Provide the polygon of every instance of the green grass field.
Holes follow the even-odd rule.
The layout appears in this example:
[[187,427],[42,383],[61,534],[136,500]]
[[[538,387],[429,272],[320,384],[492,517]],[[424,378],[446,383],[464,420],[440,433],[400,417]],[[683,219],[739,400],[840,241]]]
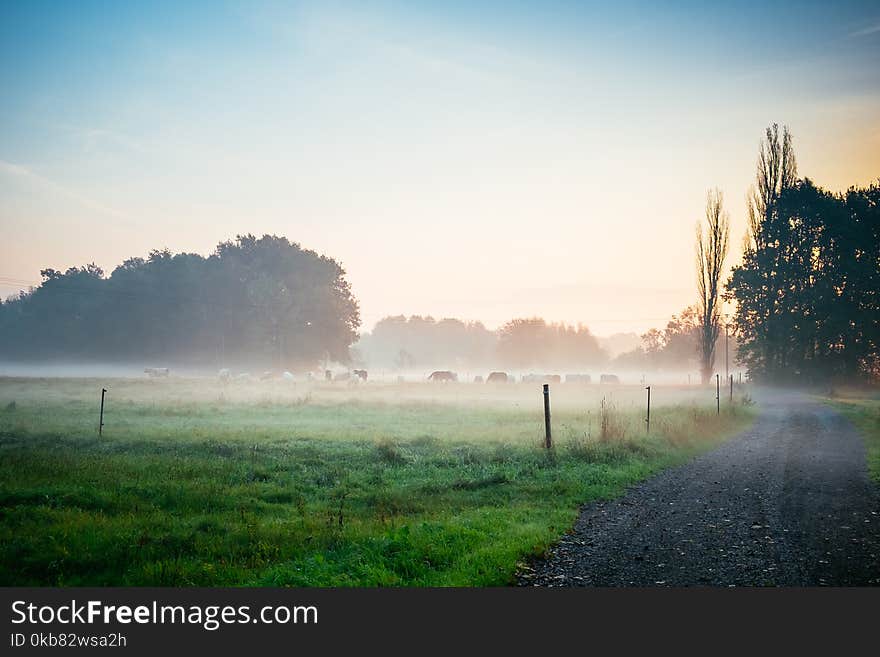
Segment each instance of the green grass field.
[[874,481],[880,483],[880,397],[875,389],[871,392],[850,390],[841,390],[828,400],[831,404],[849,418],[862,434],[865,441],[869,474]]
[[[417,586],[500,585],[512,583],[518,562],[543,551],[571,527],[581,503],[620,495],[627,486],[711,446],[752,421],[747,405],[724,405],[720,416],[715,415],[714,392],[698,388],[655,388],[651,435],[645,435],[642,387],[553,386],[554,450],[544,450],[540,385],[419,384],[308,387],[304,384],[223,385],[213,380],[97,380],[0,378],[0,585],[163,585]],[[96,435],[100,386],[108,387],[104,436]]]

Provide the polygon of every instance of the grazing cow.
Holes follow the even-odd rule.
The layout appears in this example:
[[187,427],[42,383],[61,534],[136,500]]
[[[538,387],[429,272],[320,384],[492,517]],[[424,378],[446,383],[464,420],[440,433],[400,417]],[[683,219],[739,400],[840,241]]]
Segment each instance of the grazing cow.
[[508,377],[508,374],[504,372],[494,371],[487,376],[486,383],[507,383],[508,381],[513,379],[513,377]]
[[565,383],[591,383],[591,378],[589,374],[567,374],[565,377]]
[[155,368],[149,367],[144,369],[144,371],[148,376],[152,378],[159,377],[169,377],[169,368]]
[[434,382],[454,382],[458,381],[457,376],[454,372],[448,371],[435,371],[427,378]]
[[362,369],[356,369],[352,371],[356,377],[362,381],[366,382],[368,377],[367,371]]
[[600,374],[600,383],[607,384],[620,384],[619,376],[612,374]]

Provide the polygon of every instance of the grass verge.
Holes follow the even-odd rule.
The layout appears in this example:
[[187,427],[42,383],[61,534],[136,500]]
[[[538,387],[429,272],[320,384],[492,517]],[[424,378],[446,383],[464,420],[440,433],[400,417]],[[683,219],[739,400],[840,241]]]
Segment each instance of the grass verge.
[[852,421],[862,434],[865,442],[867,457],[867,462],[869,473],[873,481],[880,484],[880,399],[864,397],[849,397],[843,398],[835,397],[828,400],[828,403],[841,412]]

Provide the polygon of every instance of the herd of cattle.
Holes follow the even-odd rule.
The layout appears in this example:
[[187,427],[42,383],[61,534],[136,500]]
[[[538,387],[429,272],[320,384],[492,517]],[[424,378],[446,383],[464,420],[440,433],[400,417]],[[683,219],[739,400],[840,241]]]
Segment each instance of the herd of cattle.
[[[560,383],[564,380],[561,375],[555,374],[529,374],[520,376],[520,383]],[[485,379],[485,383],[516,383],[517,379],[515,375],[493,370]],[[458,381],[457,373],[450,371],[433,371],[427,379],[433,382],[454,382]],[[566,374],[564,378],[565,383],[590,383],[592,379],[589,374]],[[620,384],[619,376],[611,374],[600,374],[600,383],[607,384]],[[474,377],[474,383],[483,383],[484,379],[480,374]]]
[[[294,374],[288,371],[277,372],[267,371],[255,376],[248,372],[235,373],[230,369],[224,368],[218,371],[218,377],[222,382],[241,381],[269,381],[273,380],[296,381]],[[351,383],[366,382],[368,378],[368,372],[364,369],[336,372],[327,369],[321,373],[305,372],[305,380],[311,382],[323,380],[327,382],[347,382]],[[474,376],[473,383],[517,383],[516,375],[500,371],[493,371],[485,379],[480,375]],[[560,383],[564,380],[560,374],[529,374],[520,376],[520,383]],[[458,382],[458,374],[448,370],[436,370],[427,377],[428,381],[439,383]],[[168,377],[170,373],[168,368],[147,367],[144,371],[149,378],[161,378]],[[591,383],[591,376],[587,374],[566,374],[564,378],[565,383]],[[611,374],[601,374],[599,382],[603,384],[620,384],[618,376]],[[399,376],[396,381],[403,384],[404,378]]]
[[[289,371],[276,372],[272,371],[265,371],[256,377],[248,372],[234,373],[228,368],[219,370],[218,377],[223,382],[234,381],[250,381],[254,380],[267,381],[276,380],[295,381],[296,377]],[[327,369],[323,373],[307,372],[304,375],[306,381],[311,382],[322,380],[329,382],[337,381],[356,382],[366,382],[368,377],[367,371],[362,369],[354,369],[354,370],[335,373]]]

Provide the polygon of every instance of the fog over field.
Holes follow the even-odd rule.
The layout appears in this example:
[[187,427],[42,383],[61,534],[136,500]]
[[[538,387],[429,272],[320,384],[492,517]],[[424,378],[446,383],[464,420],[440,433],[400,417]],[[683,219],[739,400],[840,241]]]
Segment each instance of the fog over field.
[[322,381],[144,375],[125,378],[0,377],[0,500],[8,510],[0,524],[0,584],[108,585],[175,585],[406,586],[495,585],[512,583],[520,556],[541,552],[573,521],[576,508],[586,500],[618,495],[627,485],[708,448],[751,422],[751,395],[743,386],[717,410],[713,390],[701,386],[656,387],[649,427],[646,422],[646,391],[642,385],[550,384],[552,448],[548,449],[542,383]]

